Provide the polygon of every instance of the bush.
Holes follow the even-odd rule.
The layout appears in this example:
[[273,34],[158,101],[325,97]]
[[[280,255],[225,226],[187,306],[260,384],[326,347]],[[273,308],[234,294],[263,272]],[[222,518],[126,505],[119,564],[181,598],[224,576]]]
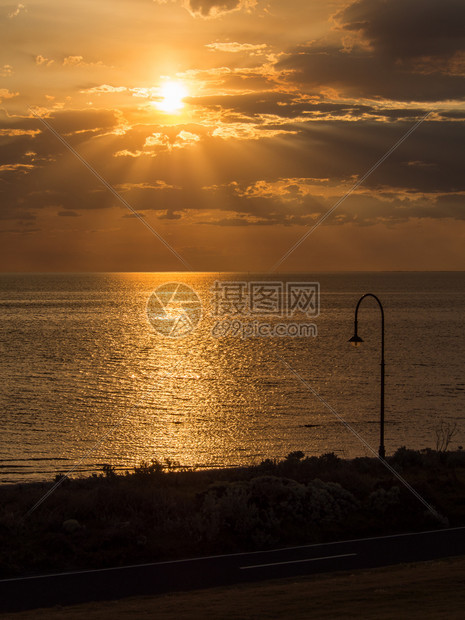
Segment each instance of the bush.
[[349,514],[358,508],[359,504],[353,495],[338,483],[330,482],[325,482],[318,479],[308,484],[309,494],[309,518],[315,523],[339,523]]
[[[177,463],[153,460],[139,464],[132,474],[120,475],[109,465],[103,475],[82,479],[67,479],[25,520],[24,515],[52,486],[46,483],[0,486],[0,577],[8,577],[46,571],[89,568],[202,555],[345,539],[438,527],[438,522],[425,512],[424,507],[376,458],[340,459],[334,454],[306,457],[300,452],[294,452],[282,461],[267,460],[258,466],[220,470],[181,471]],[[465,524],[465,453],[459,451],[444,453],[428,450],[417,452],[402,447],[390,460],[417,492],[449,518],[453,527]],[[71,532],[63,531],[63,521],[76,520],[80,527]]]
[[344,517],[358,507],[358,503],[352,494],[336,483],[327,483],[317,479],[306,485],[287,478],[274,476],[262,476],[245,481],[213,485],[204,495],[201,509],[203,528],[202,535],[210,540],[217,539],[243,545],[251,544],[255,546],[286,541],[299,531],[304,532],[327,523],[340,523]]
[[159,476],[164,473],[164,465],[156,459],[151,459],[150,463],[146,461],[142,461],[139,466],[134,467],[134,474],[140,477],[155,476]]
[[414,450],[408,449],[404,446],[403,446],[398,449],[390,459],[391,464],[395,465],[399,465],[402,467],[423,466],[423,461],[422,454],[419,452]]
[[372,492],[368,497],[366,503],[366,507],[371,511],[376,513],[385,515],[391,507],[398,507],[400,504],[400,490],[398,486],[394,486],[389,489],[380,488]]

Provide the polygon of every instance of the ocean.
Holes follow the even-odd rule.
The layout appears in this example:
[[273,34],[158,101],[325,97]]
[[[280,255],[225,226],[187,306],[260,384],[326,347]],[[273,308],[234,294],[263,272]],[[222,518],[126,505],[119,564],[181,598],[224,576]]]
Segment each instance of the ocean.
[[[282,457],[297,449],[310,456],[331,452],[346,458],[370,455],[370,451],[337,417],[333,410],[377,451],[379,442],[380,356],[380,310],[372,299],[363,300],[359,312],[359,334],[365,342],[358,348],[350,347],[356,303],[363,293],[377,294],[385,311],[385,443],[388,456],[402,445],[414,449],[435,448],[440,424],[458,425],[449,447],[465,446],[465,337],[465,272],[304,273],[278,274],[184,273],[8,274],[0,275],[0,352],[1,384],[0,483],[52,480],[56,474],[88,475],[111,463],[119,472],[155,458],[197,468],[239,466]],[[293,316],[278,316],[272,306],[273,294],[280,289],[283,302],[289,283],[319,284],[319,311],[301,309]],[[169,302],[169,290],[176,291],[181,303],[165,316],[168,325],[179,310],[188,306],[175,338],[161,332],[152,304]],[[238,289],[251,305],[252,283],[263,304],[245,312],[237,300]],[[248,335],[263,322],[273,331],[278,323],[285,325],[284,335]],[[304,335],[295,334],[288,326],[305,322],[314,326]],[[219,288],[229,301],[230,314],[216,303]],[[289,364],[323,400],[319,398],[290,371]],[[160,285],[163,295],[152,297]],[[275,291],[266,297],[267,284]],[[194,291],[192,300],[185,296],[189,290]]]

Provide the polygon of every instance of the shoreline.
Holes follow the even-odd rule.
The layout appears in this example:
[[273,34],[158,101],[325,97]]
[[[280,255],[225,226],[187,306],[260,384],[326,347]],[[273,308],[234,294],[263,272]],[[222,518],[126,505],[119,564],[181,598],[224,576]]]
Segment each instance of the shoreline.
[[288,546],[417,531],[465,525],[465,452],[416,451],[402,448],[386,460],[442,517],[438,519],[376,459],[366,457],[344,460],[331,453],[316,457],[307,457],[301,452],[292,452],[282,461],[265,460],[259,465],[243,468],[190,471],[182,470],[177,463],[154,461],[142,464],[126,475],[117,475],[109,464],[102,473],[89,478],[59,479],[53,483],[37,483],[0,486],[0,542],[3,552],[0,562],[0,578],[43,574],[49,572],[118,566],[199,556],[252,551]]

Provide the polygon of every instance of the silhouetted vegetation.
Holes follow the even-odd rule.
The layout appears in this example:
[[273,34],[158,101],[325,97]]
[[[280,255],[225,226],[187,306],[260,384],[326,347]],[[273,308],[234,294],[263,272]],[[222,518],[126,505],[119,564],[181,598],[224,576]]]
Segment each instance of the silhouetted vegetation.
[[[170,461],[141,463],[133,472],[119,475],[110,464],[104,465],[102,475],[84,479],[64,479],[54,493],[26,519],[25,514],[50,488],[50,484],[3,485],[0,489],[0,577],[53,571],[121,565],[214,553],[234,552],[441,527],[446,522],[437,520],[376,458],[341,459],[332,453],[308,458],[301,452],[294,452],[282,461],[266,460],[254,467],[219,470],[189,471]],[[387,460],[452,526],[465,524],[465,453],[427,450],[419,452],[403,447]]]

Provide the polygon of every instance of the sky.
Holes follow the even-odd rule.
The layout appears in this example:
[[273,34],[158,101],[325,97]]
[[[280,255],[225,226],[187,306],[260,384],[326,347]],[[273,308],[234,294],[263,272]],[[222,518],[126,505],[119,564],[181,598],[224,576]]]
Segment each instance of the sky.
[[[411,135],[279,265],[280,271],[403,270],[465,270],[465,1],[456,0],[107,0],[0,2],[0,251],[2,271],[183,271],[187,262],[194,271],[268,271],[419,120],[430,113]],[[109,191],[66,145],[72,147],[115,191]]]

